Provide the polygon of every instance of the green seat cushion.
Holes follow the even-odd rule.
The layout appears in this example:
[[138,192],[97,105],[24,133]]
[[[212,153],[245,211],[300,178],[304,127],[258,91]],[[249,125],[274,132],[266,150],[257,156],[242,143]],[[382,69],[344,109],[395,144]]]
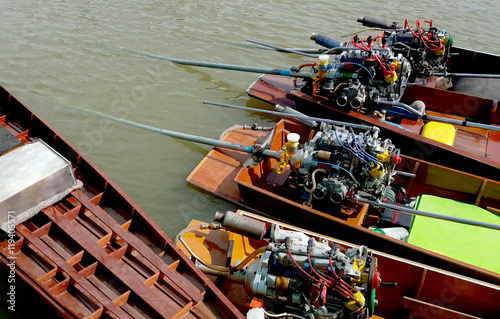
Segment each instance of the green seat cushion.
[[[415,216],[408,241],[410,243],[445,255],[495,272],[500,273],[500,265],[496,253],[500,246],[500,231],[497,230],[463,224],[420,216]],[[500,224],[500,216],[479,207],[461,202],[429,195],[424,195],[419,198],[417,205],[418,210],[491,223]]]

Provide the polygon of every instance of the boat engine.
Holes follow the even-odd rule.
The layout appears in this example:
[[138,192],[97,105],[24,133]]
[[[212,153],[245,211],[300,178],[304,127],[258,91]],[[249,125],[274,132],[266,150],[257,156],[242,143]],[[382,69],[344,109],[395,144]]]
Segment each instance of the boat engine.
[[331,247],[326,243],[319,242],[301,232],[281,230],[277,225],[272,225],[271,236],[273,250],[264,252],[259,259],[251,263],[246,269],[245,288],[249,295],[270,300],[273,304],[286,303],[286,311],[294,309],[301,312],[306,318],[365,318],[371,315],[377,302],[375,298],[375,290],[378,286],[380,275],[376,270],[376,260],[365,246],[350,249],[343,253],[338,250],[335,246]]
[[[231,282],[243,284],[248,295],[262,300],[261,306],[248,312],[247,318],[269,318],[277,315],[269,316],[270,312],[294,314],[306,318],[368,318],[372,315],[377,304],[376,290],[381,284],[380,274],[377,270],[377,260],[366,246],[354,247],[342,252],[336,245],[325,240],[319,241],[299,231],[281,229],[279,225],[273,223],[264,240],[269,244],[256,249],[248,258],[233,265],[230,272],[219,271],[212,266],[208,267],[197,261],[197,266],[204,272],[210,275],[224,276]],[[215,220],[223,225],[210,224],[213,230],[222,227],[245,236],[250,235],[262,242],[263,234],[266,227],[264,223],[230,212],[224,214],[217,213]],[[252,259],[260,253],[260,258]],[[288,317],[284,314],[279,317]],[[254,231],[259,228],[263,230]]]
[[400,54],[411,62],[412,73],[409,80],[413,82],[417,78],[423,78],[432,75],[432,72],[445,72],[449,51],[453,43],[453,38],[448,35],[445,30],[440,30],[433,26],[433,20],[425,20],[424,22],[429,24],[429,28],[422,28],[420,19],[417,20],[415,30],[412,30],[406,18],[404,28],[386,31],[384,37],[386,37],[386,47],[390,47],[395,54]]
[[[358,110],[362,107],[363,103],[378,99],[383,99],[398,102],[402,96],[408,81],[413,82],[427,78],[434,72],[445,72],[449,53],[454,40],[444,30],[440,30],[433,26],[433,20],[423,20],[429,24],[429,28],[423,28],[420,19],[416,21],[416,25],[413,30],[410,26],[407,18],[403,28],[396,22],[389,24],[373,18],[365,17],[357,20],[365,25],[372,27],[379,27],[384,30],[374,37],[368,36],[361,39],[358,35],[354,35],[349,42],[344,43],[320,34],[313,33],[311,37],[315,42],[330,49],[323,55],[319,57],[319,62],[314,65],[313,70],[316,74],[311,84],[304,86],[303,90],[317,89],[318,94],[335,101],[338,106],[342,108],[348,105],[353,109]],[[452,85],[445,78],[436,85],[447,90]],[[336,53],[340,52],[333,62],[329,62],[329,52]]]
[[299,148],[290,160],[292,170],[287,183],[289,190],[295,191],[295,196],[306,199],[304,205],[311,206],[313,200],[318,203],[322,202],[339,204],[344,200],[355,195],[372,200],[381,200],[386,199],[394,203],[395,194],[391,187],[395,173],[395,166],[401,162],[399,151],[389,139],[380,139],[378,135],[379,130],[376,126],[370,130],[356,134],[351,128],[323,124],[314,137]]
[[352,40],[353,48],[344,51],[334,58],[333,62],[329,61],[330,56],[325,54],[319,57],[319,62],[312,69],[316,74],[309,85],[302,87],[306,92],[312,88],[313,92],[326,97],[335,102],[338,107],[349,109],[360,110],[364,103],[372,100],[381,99],[399,101],[404,92],[410,73],[410,62],[401,54],[396,54],[388,48],[372,48],[372,44],[377,38],[360,40],[356,36]]

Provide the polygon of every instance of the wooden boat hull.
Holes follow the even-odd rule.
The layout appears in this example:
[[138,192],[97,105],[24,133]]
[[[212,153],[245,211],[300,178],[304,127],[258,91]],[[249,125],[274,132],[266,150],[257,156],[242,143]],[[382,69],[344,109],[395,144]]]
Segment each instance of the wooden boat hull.
[[0,259],[6,266],[15,260],[15,274],[31,286],[58,311],[70,318],[173,318],[177,317],[244,318],[241,314],[200,270],[196,268],[165,233],[124,193],[92,163],[46,123],[3,88],[0,89],[0,128],[5,139],[19,142],[3,148],[2,152],[16,152],[12,149],[39,138],[69,161],[76,177],[83,182],[83,188],[74,190],[62,199],[42,209],[38,214],[19,225],[1,240]]
[[[328,212],[306,207],[300,203],[278,195],[286,178],[286,174],[280,175],[273,173],[273,167],[277,167],[276,160],[267,158],[258,165],[244,169],[242,165],[249,156],[240,152],[214,148],[187,178],[189,182],[211,193],[248,208],[259,211],[267,216],[288,222],[327,235],[333,234],[342,239],[358,244],[369,242],[372,248],[402,257],[489,282],[500,284],[500,275],[495,273],[389,237],[369,230],[361,226],[367,218],[368,207],[353,204],[353,215],[332,216]],[[482,207],[499,207],[500,201],[497,195],[499,184],[489,179],[482,187],[484,179],[407,157],[405,157],[400,170],[417,173],[417,177],[406,181],[408,195],[412,196],[421,195],[424,188],[427,192],[470,203],[476,203]],[[289,120],[282,120],[276,126],[271,150],[281,150],[285,132],[296,132],[306,140],[310,131],[305,127]],[[255,131],[241,131],[235,130],[225,136],[226,141],[244,145],[251,145],[262,142],[266,133]],[[455,190],[446,184],[448,180],[450,185],[468,185]],[[484,197],[486,186],[488,195]]]
[[[483,177],[500,180],[500,132],[496,131],[458,127],[453,147],[422,136],[420,132],[424,124],[422,120],[416,121],[404,120],[398,125],[376,119],[354,111],[344,111],[330,105],[322,98],[302,93],[298,88],[294,79],[286,77],[271,75],[263,75],[248,88],[247,92],[250,96],[272,104],[278,104],[296,109],[308,115],[379,126],[381,133],[389,138],[400,147],[402,153],[420,159]],[[497,106],[498,101],[490,100],[452,92],[418,86],[408,86],[402,101],[424,100],[428,113],[441,114],[447,112],[461,116],[473,113],[476,118],[489,118],[494,123],[500,126],[500,119]],[[447,106],[448,110],[441,105]]]
[[[496,318],[499,310],[500,287],[418,263],[413,262],[374,250],[374,255],[377,259],[378,268],[383,282],[397,282],[397,287],[381,287],[377,289],[376,294],[378,301],[373,318],[471,318],[475,316],[486,318]],[[258,247],[262,246],[264,241],[257,241],[227,230],[211,230],[198,228],[201,222],[193,220],[182,234],[182,238],[196,255],[204,260],[216,265],[226,266],[229,259],[232,263],[237,260],[241,261]],[[290,230],[301,231],[317,240],[321,238],[323,242],[335,243],[341,250],[353,247],[350,243],[314,233],[303,228],[297,228],[281,222],[238,210],[238,214],[266,223],[269,230],[270,224],[278,224],[282,230]],[[215,280],[237,306],[244,312],[248,309],[248,302],[250,298],[241,287],[227,282]],[[178,245],[189,255],[189,253],[179,241]]]

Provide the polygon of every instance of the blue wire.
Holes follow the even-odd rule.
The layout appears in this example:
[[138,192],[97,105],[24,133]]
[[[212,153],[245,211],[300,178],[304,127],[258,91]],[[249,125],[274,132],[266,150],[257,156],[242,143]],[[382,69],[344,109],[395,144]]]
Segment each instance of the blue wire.
[[373,83],[374,78],[373,80],[373,75],[371,73],[367,68],[362,65],[358,63],[352,62],[344,62],[344,64],[356,65],[361,67],[365,70],[367,71],[371,78],[371,79]]
[[[357,146],[357,141],[355,137],[355,135],[353,138],[355,145],[359,150],[359,151],[355,151],[355,149],[351,146],[349,142],[347,142],[348,147],[351,149],[353,154],[362,160],[367,164],[371,166],[367,159],[365,157],[363,153],[360,153],[361,149],[361,148]],[[351,133],[349,133],[349,136],[351,136]]]
[[300,167],[302,167],[306,165],[316,164],[320,164],[329,165],[336,168],[340,169],[346,172],[347,174],[352,175],[352,173],[346,169],[335,164],[333,164],[325,162],[318,162],[314,161],[316,162],[311,162],[302,164]]
[[[334,130],[337,141],[341,146],[349,152],[353,153],[354,155],[362,160],[367,164],[370,165],[366,160],[358,155],[352,148],[350,150],[341,143],[339,138],[337,132],[335,125],[332,125],[332,126]],[[348,146],[350,147],[349,144]]]
[[349,136],[351,136],[352,135],[355,145],[359,150],[359,158],[363,160],[365,163],[371,167],[371,164],[367,161],[377,162],[377,159],[373,157],[362,149],[360,142],[357,139],[355,134],[351,131],[349,132]]
[[361,142],[358,140],[357,140],[355,135],[351,132],[350,131],[350,135],[353,135],[353,138],[355,142],[355,146],[359,149],[361,154],[365,156],[365,159],[368,158],[366,159],[374,161],[373,160],[367,152],[363,150],[361,146]]
[[368,155],[368,159],[374,162],[375,162],[380,165],[380,164],[377,159],[377,158],[368,153],[362,149],[361,145],[361,141],[357,141],[357,145],[360,150],[365,154],[366,154],[367,157]]
[[[377,158],[371,155],[365,151],[363,149],[361,146],[361,142],[357,140],[355,135],[352,131],[352,128],[351,131],[349,133],[350,137],[352,135],[355,142],[355,144],[360,151],[360,152],[366,156],[368,156],[368,160],[374,162],[381,167],[383,167],[383,165],[379,162]],[[371,164],[370,164],[365,161],[368,164],[371,168]]]
[[375,156],[373,156],[365,151],[364,151],[369,157],[373,159],[373,163],[374,162],[381,167],[384,167],[378,160]]

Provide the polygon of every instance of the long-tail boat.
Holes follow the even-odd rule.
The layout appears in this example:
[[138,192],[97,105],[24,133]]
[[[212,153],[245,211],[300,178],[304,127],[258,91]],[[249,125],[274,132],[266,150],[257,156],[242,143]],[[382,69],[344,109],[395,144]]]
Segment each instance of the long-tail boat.
[[[259,73],[265,73],[246,90],[249,95],[267,102],[297,109],[305,114],[379,126],[384,134],[399,144],[403,153],[434,163],[500,181],[500,111],[498,107],[500,74],[486,74],[489,70],[489,62],[498,60],[498,56],[485,54],[453,47],[451,37],[434,27],[429,19],[430,27],[425,29],[418,23],[415,31],[408,26],[400,27],[388,23],[379,35],[372,37],[354,36],[346,43],[315,34],[313,39],[329,49],[318,56],[294,50],[287,51],[304,54],[315,59],[298,66],[285,70],[183,60],[144,53],[134,52],[145,56],[170,61],[178,64]],[[484,76],[496,95],[484,97],[465,88],[484,84],[473,82]],[[440,89],[449,86],[450,81],[463,83],[462,88],[455,91]],[[497,63],[492,63],[491,72],[498,73]],[[485,66],[479,67],[480,58],[485,58]]]
[[194,220],[179,235],[177,245],[190,256],[205,273],[213,276],[214,281],[238,308],[250,318],[388,318],[497,318],[500,311],[500,287],[491,284],[384,253],[336,239],[240,210],[236,212],[216,213],[215,222],[209,223]]
[[[361,46],[361,33],[365,34],[369,31],[375,31],[379,34],[366,36],[369,43],[374,39],[379,41],[381,49],[389,47],[394,53],[400,54],[408,59],[412,69],[412,74],[408,82],[429,87],[445,89],[466,94],[494,99],[498,99],[498,89],[500,85],[500,56],[498,55],[465,48],[454,45],[454,40],[446,30],[441,30],[436,27],[433,20],[417,20],[413,27],[407,18],[403,24],[396,21],[390,23],[380,18],[364,16],[366,17],[359,17],[357,21],[370,29],[364,29],[357,34],[349,36],[350,40],[357,38],[359,40],[353,44]],[[321,53],[344,50],[351,44],[321,34],[313,33],[311,39],[323,48],[318,50],[306,49],[307,52]],[[300,50],[296,49],[292,52],[300,53]]]
[[[382,113],[378,112],[367,114],[351,109],[344,110],[330,104],[321,97],[301,92],[302,87],[294,78],[265,74],[251,84],[247,91],[250,96],[272,104],[295,109],[308,115],[334,118],[340,120],[379,126],[382,133],[400,145],[402,153],[423,159],[427,161],[484,177],[500,180],[500,174],[498,168],[500,164],[500,132],[492,130],[455,125],[444,126],[436,122],[425,122],[421,119],[415,120],[393,116],[390,120]],[[458,121],[473,117],[486,119],[492,125],[498,126],[500,122],[497,112],[498,101],[438,89],[419,86],[408,86],[402,99],[404,101],[412,101],[419,100],[425,103],[428,114],[452,118]],[[437,130],[430,129],[434,124]]]
[[[419,215],[489,228],[492,233],[480,233],[486,241],[495,242],[498,238],[499,220],[488,211],[498,212],[500,183],[402,155],[390,139],[382,139],[380,128],[306,116],[302,114],[286,115],[300,120],[304,123],[282,120],[275,127],[237,126],[227,129],[222,140],[208,138],[162,129],[96,112],[90,112],[94,115],[156,133],[193,142],[216,146],[189,176],[188,181],[212,193],[241,205],[245,205],[280,218],[327,234],[333,231],[354,242],[368,240],[381,250],[386,250],[417,260],[496,283],[500,278],[499,274],[445,256],[439,253],[417,247],[361,227],[401,225],[412,229],[412,233],[426,233],[427,227],[451,229],[450,225],[429,224],[418,219],[417,227],[413,227],[414,220],[404,213]],[[488,248],[480,251],[475,244],[470,254],[461,247],[455,232],[452,239],[469,260],[473,258],[481,260],[480,265],[495,270],[498,265],[491,260]],[[204,103],[254,111],[254,109],[212,102]],[[445,209],[431,205],[440,204],[439,197],[444,197],[449,201]],[[479,206],[463,207],[453,204],[453,199]],[[425,193],[439,196],[437,202],[423,198]],[[416,209],[430,204],[431,213]],[[467,247],[476,242],[474,238],[465,243]],[[455,213],[450,216],[445,215],[448,208]],[[472,229],[460,230],[453,225],[457,232],[468,232]],[[465,208],[465,216],[452,216],[460,213]],[[469,213],[472,207],[478,208],[477,212]],[[440,244],[438,251],[449,244]],[[385,229],[374,229],[381,232]]]
[[[361,39],[356,36],[346,43],[315,33],[311,38],[331,52],[339,49],[341,53],[333,63],[327,61],[299,66],[296,71],[312,66],[317,78],[313,81],[284,77],[269,74],[263,75],[246,90],[250,96],[275,104],[291,107],[310,115],[330,116],[337,119],[375,124],[387,133],[392,132],[391,139],[400,141],[404,145],[402,151],[435,163],[487,177],[499,179],[500,173],[485,166],[474,168],[474,161],[500,167],[500,133],[497,128],[500,124],[498,106],[500,82],[500,56],[452,46],[452,37],[432,26],[432,20],[426,20],[430,28],[423,30],[418,20],[416,31],[411,30],[407,19],[404,26],[369,17],[357,19],[366,26],[381,28],[379,36]],[[393,55],[398,55],[401,60],[390,65],[403,65],[391,69],[380,61],[383,54],[375,52],[389,48]],[[378,86],[375,79],[391,72],[398,73],[393,83],[380,81]],[[363,76],[371,75],[375,89],[365,91],[371,84],[363,85]],[[450,118],[450,124],[432,122],[435,116]],[[417,114],[407,106],[425,111],[425,116],[411,116]],[[373,65],[377,60],[382,67],[381,72],[373,70]],[[477,127],[466,127],[466,121],[477,121]],[[381,96],[385,96],[385,103],[376,102]],[[321,70],[322,66],[334,71]],[[406,63],[408,70],[404,71]]]
[[199,269],[186,257],[166,234],[125,194],[100,170],[44,121],[2,87],[0,93],[0,182],[3,188],[0,192],[1,240],[0,259],[9,272],[7,298],[9,310],[15,311],[16,281],[23,280],[31,286],[57,311],[70,318],[245,318]]
[[[368,138],[368,133],[363,137],[380,142],[383,148],[371,154],[385,154],[385,159],[393,164],[389,170],[399,170],[393,177],[393,182],[378,184],[375,180],[382,177],[373,178],[357,170],[366,157],[351,156],[346,142],[336,143],[344,138],[350,139],[349,145],[360,147],[360,138],[353,138],[349,130],[331,130],[318,139],[317,132],[304,124],[289,120],[281,120],[271,133],[244,129],[235,127],[223,138],[223,142],[241,145],[243,152],[216,147],[206,156],[187,178],[189,182],[211,193],[248,208],[256,210],[269,216],[325,234],[335,234],[340,238],[357,244],[368,243],[375,249],[496,284],[500,284],[500,275],[496,271],[487,270],[427,249],[375,232],[367,227],[402,226],[410,229],[413,218],[401,223],[398,218],[403,218],[405,202],[415,208],[414,201],[425,194],[472,204],[490,210],[485,213],[493,216],[493,223],[498,226],[498,220],[491,211],[498,211],[500,204],[500,183],[400,154],[390,146],[390,141]],[[299,134],[293,140],[304,145],[296,154],[301,153],[299,161],[283,161],[283,156],[260,156],[245,153],[244,149],[260,145],[270,152],[287,151],[290,142],[286,138],[290,133]],[[384,186],[390,185],[394,192],[376,193]],[[497,241],[499,231],[491,230],[491,240]],[[481,245],[471,238],[469,243],[473,248]],[[452,238],[445,237],[451,243],[458,234],[452,232]],[[309,149],[310,145],[322,145],[320,149]],[[457,226],[447,224],[443,228],[450,230]],[[354,184],[366,186],[356,189],[349,187]],[[395,203],[401,207],[388,207],[387,203]],[[479,217],[471,214],[465,218],[474,219]],[[439,210],[434,213],[447,214],[446,210]],[[469,262],[475,258],[470,254]],[[392,150],[386,152],[386,147]]]

